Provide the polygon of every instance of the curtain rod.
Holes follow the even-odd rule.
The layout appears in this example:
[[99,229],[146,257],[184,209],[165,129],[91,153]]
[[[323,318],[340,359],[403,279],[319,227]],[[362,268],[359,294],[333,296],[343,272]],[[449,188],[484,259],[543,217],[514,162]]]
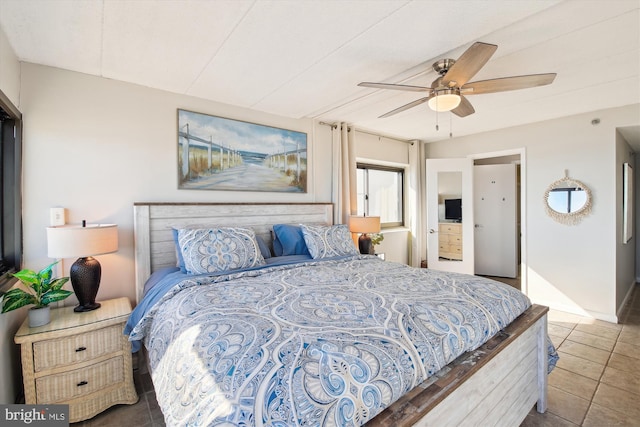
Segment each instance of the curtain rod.
[[[329,123],[321,121],[319,121],[318,124],[331,127],[333,129],[337,129],[339,125],[336,123]],[[348,133],[349,132],[353,129],[349,126],[347,126]]]
[[379,139],[382,138],[388,139],[390,140],[408,144],[413,145],[416,141],[420,141],[416,139],[412,140],[407,140],[389,136],[384,135],[370,132],[361,130],[359,129],[354,129],[358,132],[368,134],[373,136],[377,136]]
[[317,122],[321,125],[328,126],[332,128],[333,129],[335,129],[339,126],[336,124],[328,123],[321,121]]
[[384,138],[394,140],[400,142],[407,143],[413,145],[415,141],[416,140],[406,140],[393,137],[391,137],[379,134],[368,131],[361,130],[356,128],[355,131],[366,134],[379,137],[380,138]]
[[[366,131],[359,129],[348,127],[348,130],[351,131],[352,129],[358,132],[367,134],[381,138],[384,138],[413,145],[417,140],[406,140],[374,133],[369,131]],[[339,125],[335,123],[330,123],[319,121],[318,123],[321,125],[328,126],[335,130]]]

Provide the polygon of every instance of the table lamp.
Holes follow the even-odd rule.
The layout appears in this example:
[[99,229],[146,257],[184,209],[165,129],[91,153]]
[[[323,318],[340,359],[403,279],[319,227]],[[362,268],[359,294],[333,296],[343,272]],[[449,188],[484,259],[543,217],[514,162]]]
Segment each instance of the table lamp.
[[101,265],[93,256],[111,253],[118,250],[118,241],[117,224],[87,224],[84,220],[81,225],[54,227],[47,227],[48,255],[51,259],[79,257],[70,268],[70,277],[72,286],[80,304],[74,308],[74,312],[84,312],[94,310],[100,307],[100,303],[94,302],[99,288],[101,273]]
[[361,254],[375,254],[374,247],[371,242],[371,238],[366,233],[378,233],[380,230],[380,216],[350,216],[349,221],[349,228],[352,233],[361,233],[358,242],[359,250]]

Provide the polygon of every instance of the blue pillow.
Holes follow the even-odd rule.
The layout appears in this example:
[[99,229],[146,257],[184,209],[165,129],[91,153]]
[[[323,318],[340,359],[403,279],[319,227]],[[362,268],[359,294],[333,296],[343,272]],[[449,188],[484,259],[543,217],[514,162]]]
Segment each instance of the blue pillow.
[[302,231],[299,225],[277,224],[272,227],[275,234],[274,245],[274,255],[277,256],[300,255],[310,255],[306,245]]
[[186,273],[185,263],[183,257],[182,252],[179,247],[178,238],[178,229],[174,228],[172,228],[172,230],[174,242],[176,249],[177,267],[179,267],[180,271],[184,273]]
[[265,260],[272,257],[271,252],[267,244],[264,240],[264,239],[257,235],[255,237],[262,255]]
[[282,245],[278,239],[276,235],[273,239],[273,249],[274,257],[278,257],[282,256],[283,252],[283,248]]

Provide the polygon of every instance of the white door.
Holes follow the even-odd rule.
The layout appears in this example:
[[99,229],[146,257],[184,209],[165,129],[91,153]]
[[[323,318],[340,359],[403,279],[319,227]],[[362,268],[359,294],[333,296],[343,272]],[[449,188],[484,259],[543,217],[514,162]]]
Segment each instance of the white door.
[[474,274],[474,229],[473,206],[473,159],[426,159],[426,168],[427,232],[427,260],[429,268],[446,271]]
[[475,226],[475,273],[481,275],[516,278],[517,273],[517,256],[518,252],[517,241],[517,201],[516,164],[496,164],[494,165],[474,165],[474,204]]

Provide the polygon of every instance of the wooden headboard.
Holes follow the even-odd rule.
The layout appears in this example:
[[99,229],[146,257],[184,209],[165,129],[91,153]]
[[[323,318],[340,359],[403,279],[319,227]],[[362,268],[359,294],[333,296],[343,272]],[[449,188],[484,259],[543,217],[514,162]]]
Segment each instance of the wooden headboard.
[[136,302],[140,301],[145,282],[152,273],[161,268],[176,265],[176,251],[171,228],[197,225],[210,226],[231,226],[250,227],[271,246],[272,242],[271,230],[273,224],[333,224],[333,204],[329,203],[134,203],[134,219]]

